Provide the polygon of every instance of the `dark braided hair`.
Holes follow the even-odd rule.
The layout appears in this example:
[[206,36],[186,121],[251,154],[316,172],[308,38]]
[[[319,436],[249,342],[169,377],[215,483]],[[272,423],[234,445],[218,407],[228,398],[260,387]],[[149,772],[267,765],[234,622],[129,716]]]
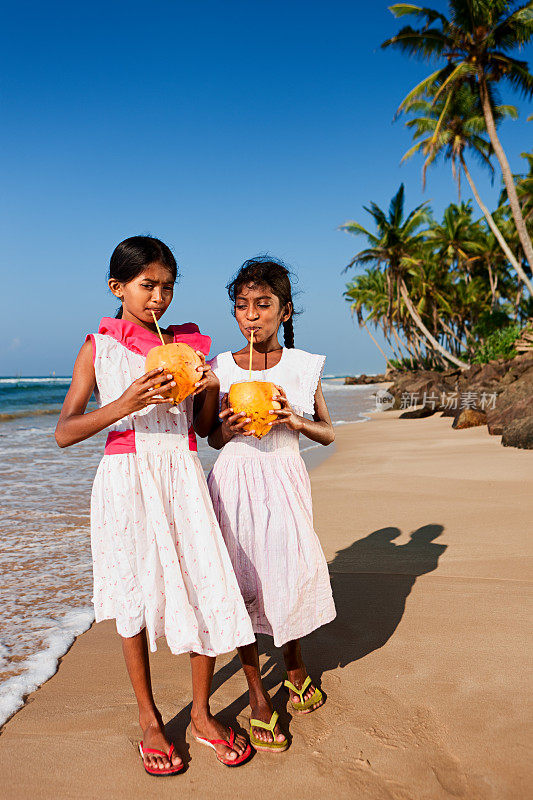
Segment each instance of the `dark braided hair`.
[[[122,283],[127,283],[139,276],[149,265],[156,262],[165,266],[173,276],[175,282],[179,274],[175,258],[169,247],[160,240],[150,236],[134,236],[120,242],[111,255],[109,273],[109,279],[114,279]],[[122,318],[122,306],[116,314],[116,318]]]
[[226,286],[230,299],[234,305],[236,298],[241,288],[246,285],[268,286],[279,299],[281,309],[288,305],[290,306],[291,315],[287,321],[283,322],[284,336],[284,344],[286,348],[294,348],[294,338],[293,317],[295,313],[294,308],[290,275],[288,268],[279,260],[266,256],[259,256],[245,261],[231,281]]

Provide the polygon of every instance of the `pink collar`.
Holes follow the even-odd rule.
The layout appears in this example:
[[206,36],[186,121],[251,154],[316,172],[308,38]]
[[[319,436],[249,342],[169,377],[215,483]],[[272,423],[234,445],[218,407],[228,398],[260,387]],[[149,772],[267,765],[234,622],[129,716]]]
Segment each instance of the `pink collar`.
[[[100,322],[98,333],[108,335],[112,337],[131,351],[144,356],[148,354],[149,350],[161,343],[157,335],[137,324],[120,319],[105,317]],[[194,323],[190,322],[179,325],[171,325],[167,327],[174,335],[174,342],[181,342],[189,344],[194,349],[202,352],[207,357],[211,344],[210,336],[200,334],[198,326]]]

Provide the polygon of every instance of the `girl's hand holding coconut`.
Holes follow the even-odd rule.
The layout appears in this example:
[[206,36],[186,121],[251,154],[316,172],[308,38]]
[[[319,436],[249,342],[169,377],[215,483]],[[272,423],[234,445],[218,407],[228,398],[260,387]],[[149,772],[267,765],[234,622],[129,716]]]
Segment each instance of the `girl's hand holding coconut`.
[[281,408],[275,411],[269,411],[269,414],[275,415],[273,421],[268,424],[272,425],[286,424],[289,429],[295,431],[302,432],[305,422],[305,418],[296,414],[292,408],[282,387],[276,386],[279,394],[274,396],[274,400],[278,402]]
[[164,366],[153,369],[134,381],[116,402],[121,410],[122,416],[127,416],[133,413],[141,410],[152,404],[165,404],[172,403],[172,397],[164,394],[171,392],[176,385],[173,375],[168,373],[164,375]]
[[221,432],[224,442],[228,442],[234,435],[253,436],[253,430],[247,430],[245,426],[249,424],[252,420],[243,412],[235,413],[233,409],[229,406],[228,394],[224,394],[221,399],[221,411],[219,415],[221,422]]
[[202,362],[196,369],[199,374],[199,380],[195,385],[195,389],[192,395],[197,395],[204,391],[209,391],[214,392],[218,396],[220,385],[219,380],[212,370],[211,365],[206,363],[204,354],[200,351],[196,351]]

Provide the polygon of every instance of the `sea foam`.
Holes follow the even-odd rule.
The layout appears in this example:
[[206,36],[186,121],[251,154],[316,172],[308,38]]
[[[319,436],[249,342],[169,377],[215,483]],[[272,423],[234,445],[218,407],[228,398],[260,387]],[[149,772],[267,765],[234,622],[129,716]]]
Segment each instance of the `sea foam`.
[[4,724],[13,714],[23,706],[27,696],[56,673],[58,666],[58,661],[66,653],[73,643],[76,637],[87,630],[95,619],[92,607],[70,611],[43,636],[43,648],[30,656],[22,663],[23,671],[0,684],[0,725]]

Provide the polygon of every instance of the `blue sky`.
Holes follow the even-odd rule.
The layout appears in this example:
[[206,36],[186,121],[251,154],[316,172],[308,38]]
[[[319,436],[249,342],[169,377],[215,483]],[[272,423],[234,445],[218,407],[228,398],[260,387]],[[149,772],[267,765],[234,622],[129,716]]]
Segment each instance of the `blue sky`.
[[[213,353],[244,344],[230,312],[224,285],[243,260],[263,251],[283,258],[299,276],[297,305],[304,310],[296,324],[296,346],[327,355],[326,372],[375,372],[384,369],[384,360],[366,333],[354,324],[342,294],[347,279],[340,271],[364,242],[336,230],[347,219],[367,220],[362,206],[372,200],[385,208],[403,180],[408,208],[430,199],[437,214],[457,196],[448,167],[434,169],[422,194],[420,160],[398,163],[412,140],[401,122],[392,122],[394,111],[406,93],[427,71],[427,67],[378,45],[400,27],[382,2],[239,0],[196,2],[20,3],[4,6],[0,36],[2,191],[1,195],[3,310],[0,320],[0,374],[68,374],[85,333],[96,330],[100,317],[115,314],[116,305],[106,286],[106,272],[112,248],[125,237],[143,232],[158,236],[172,247],[183,273],[164,323],[195,320],[213,339]],[[505,123],[499,132],[514,171],[521,170],[520,153],[530,146],[533,125],[524,121],[531,108],[507,89],[502,97],[520,107],[520,121]],[[484,198],[493,205],[499,190],[499,175],[492,188],[489,176],[472,167]],[[532,47],[521,55],[531,61]]]

